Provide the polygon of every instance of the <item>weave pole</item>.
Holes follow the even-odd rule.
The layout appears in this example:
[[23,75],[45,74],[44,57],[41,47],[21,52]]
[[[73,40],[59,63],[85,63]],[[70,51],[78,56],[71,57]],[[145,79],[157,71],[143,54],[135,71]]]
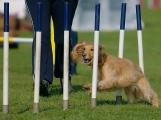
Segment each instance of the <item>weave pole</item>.
[[94,107],[96,106],[96,97],[97,89],[98,73],[98,59],[99,55],[98,57],[99,47],[99,37],[100,21],[100,4],[97,4],[95,7],[95,24],[94,39],[94,53],[93,68],[92,83],[92,95],[91,102],[91,106]]
[[137,30],[138,44],[138,49],[139,61],[139,65],[143,73],[144,73],[144,69],[143,54],[143,49],[142,34],[142,25],[141,20],[142,22],[141,17],[141,8],[139,3],[137,6],[136,4],[136,12],[137,26]]
[[64,7],[64,71],[63,76],[64,80],[63,85],[63,108],[64,110],[68,109],[69,95],[69,3],[67,2],[65,2]]
[[35,68],[34,75],[35,73],[34,88],[34,98],[33,111],[34,113],[38,113],[39,111],[39,100],[40,84],[40,70],[41,54],[41,27],[42,11],[42,3],[40,2],[37,3],[37,8],[35,9],[37,9],[36,13],[37,11],[36,22],[36,44],[35,59]]
[[3,45],[4,43],[3,48],[3,111],[4,113],[8,113],[9,110],[8,105],[8,93],[9,89],[8,91],[9,82],[8,78],[9,70],[8,71],[9,67],[9,4],[10,3],[6,2],[4,4],[4,38]]
[[[121,8],[121,12],[120,27],[119,42],[119,49],[118,53],[120,54],[118,54],[119,58],[123,58],[124,48],[124,40],[125,28],[126,14],[126,3],[122,3]],[[119,90],[116,90],[116,94],[115,92],[116,96],[116,104],[121,104],[122,102],[121,90],[117,89]]]

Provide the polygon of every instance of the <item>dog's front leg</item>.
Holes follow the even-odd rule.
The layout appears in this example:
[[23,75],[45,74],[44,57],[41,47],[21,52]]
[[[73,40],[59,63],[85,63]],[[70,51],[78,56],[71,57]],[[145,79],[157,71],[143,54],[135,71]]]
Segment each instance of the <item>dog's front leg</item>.
[[109,89],[109,92],[112,88],[113,90],[113,83],[111,81],[107,80],[101,80],[100,82],[99,80],[98,86],[98,90],[107,90],[108,91]]
[[[88,92],[91,93],[92,91],[92,84],[87,84],[83,86],[83,89]],[[99,79],[98,82],[99,84]],[[98,87],[98,84],[97,85]]]

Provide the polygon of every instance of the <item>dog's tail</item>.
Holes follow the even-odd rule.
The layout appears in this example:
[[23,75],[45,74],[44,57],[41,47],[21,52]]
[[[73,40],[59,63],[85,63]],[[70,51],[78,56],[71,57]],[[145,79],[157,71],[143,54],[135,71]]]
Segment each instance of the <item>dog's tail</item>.
[[159,107],[159,100],[157,94],[153,91],[155,90],[152,90],[151,103],[154,107]]
[[139,87],[143,94],[145,100],[151,103],[153,107],[159,107],[159,102],[158,97],[156,93],[151,87],[148,81],[145,77],[141,77],[138,83]]

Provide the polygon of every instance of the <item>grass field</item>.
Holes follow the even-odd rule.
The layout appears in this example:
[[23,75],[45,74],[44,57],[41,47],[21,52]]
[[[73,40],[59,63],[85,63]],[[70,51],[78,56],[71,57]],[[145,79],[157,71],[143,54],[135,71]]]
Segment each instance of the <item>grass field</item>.
[[[33,94],[32,84],[31,63],[31,45],[26,45],[24,44],[19,46],[19,49],[12,49],[10,52],[10,74],[9,78],[10,82],[9,87],[9,114],[2,114],[2,107],[0,104],[0,120],[60,120],[64,119],[69,120],[109,120],[161,120],[161,107],[157,108],[154,108],[147,104],[143,103],[132,104],[128,104],[124,95],[123,96],[125,102],[120,106],[115,105],[115,99],[114,92],[110,93],[105,92],[99,93],[97,98],[98,106],[95,108],[91,108],[90,103],[90,96],[82,90],[82,85],[91,82],[91,68],[84,65],[78,65],[78,74],[74,76],[72,80],[73,84],[74,91],[70,94],[70,105],[69,110],[65,111],[62,110],[62,96],[59,92],[59,80],[55,78],[52,87],[53,95],[49,97],[40,97],[40,105],[41,109],[39,114],[32,114]],[[145,73],[149,79],[150,82],[155,91],[158,93],[159,99],[161,99],[161,41],[161,10],[143,10],[143,17],[145,28],[143,31],[144,55],[145,69]],[[132,60],[138,65],[137,46],[137,42],[136,31],[126,31],[125,56]],[[100,34],[101,43],[106,49],[110,53],[117,55],[118,51],[118,38],[119,32],[110,32],[106,33],[104,32]],[[0,48],[0,99],[0,103],[2,103],[2,68],[3,64],[2,59],[2,48]],[[79,41],[84,40],[93,40],[93,33],[79,33]]]

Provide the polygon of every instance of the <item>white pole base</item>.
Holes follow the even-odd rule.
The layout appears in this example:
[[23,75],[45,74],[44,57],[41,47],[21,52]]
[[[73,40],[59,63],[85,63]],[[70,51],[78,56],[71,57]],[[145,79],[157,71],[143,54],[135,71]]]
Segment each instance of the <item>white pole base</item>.
[[33,106],[33,113],[38,113],[39,111],[39,103],[34,103]]
[[3,105],[3,113],[8,113],[9,109],[8,110],[8,105]]
[[68,100],[64,100],[63,103],[63,110],[67,110],[69,105],[69,101]]
[[116,104],[118,105],[122,104],[122,96],[116,96]]
[[96,107],[97,103],[96,102],[96,98],[92,98],[91,101],[91,105],[92,107]]

